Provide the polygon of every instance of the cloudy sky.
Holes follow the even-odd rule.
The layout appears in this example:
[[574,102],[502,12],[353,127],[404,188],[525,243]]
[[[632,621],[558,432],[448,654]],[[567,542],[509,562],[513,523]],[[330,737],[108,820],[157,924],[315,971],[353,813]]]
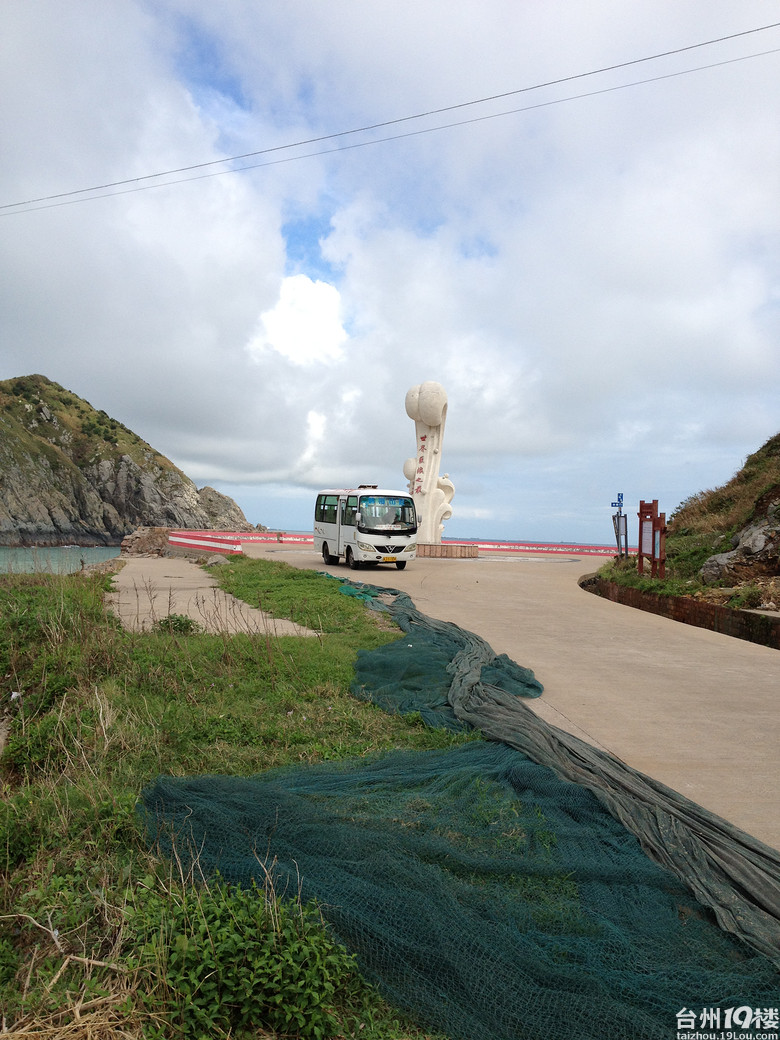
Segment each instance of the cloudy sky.
[[369,481],[402,488],[404,460],[414,451],[414,425],[403,410],[407,389],[429,379],[443,384],[449,400],[442,464],[457,489],[445,536],[609,543],[613,499],[622,490],[633,529],[639,498],[657,498],[668,515],[689,494],[724,483],[780,425],[780,32],[780,3],[763,0],[545,0],[219,0],[4,0],[0,52],[0,379],[41,372],[126,424],[202,484],[234,496],[251,522],[292,530],[309,528],[315,489]]

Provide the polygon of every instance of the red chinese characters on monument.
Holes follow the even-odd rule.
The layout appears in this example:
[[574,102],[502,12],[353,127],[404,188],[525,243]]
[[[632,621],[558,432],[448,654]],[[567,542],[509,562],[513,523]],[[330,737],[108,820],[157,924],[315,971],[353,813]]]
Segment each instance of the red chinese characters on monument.
[[418,466],[416,470],[415,479],[414,493],[422,493],[422,477],[424,473],[425,452],[427,449],[427,435],[423,434],[419,436],[418,457]]

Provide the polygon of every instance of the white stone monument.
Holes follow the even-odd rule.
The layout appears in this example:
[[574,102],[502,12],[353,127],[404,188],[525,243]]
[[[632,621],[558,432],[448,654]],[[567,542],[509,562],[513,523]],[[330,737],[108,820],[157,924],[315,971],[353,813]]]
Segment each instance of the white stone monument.
[[428,381],[411,388],[406,394],[405,405],[408,416],[415,422],[417,456],[406,460],[403,470],[418,513],[421,518],[418,528],[418,543],[441,545],[443,522],[452,515],[451,503],[454,493],[454,485],[446,473],[439,477],[443,436],[447,410],[447,396],[443,387],[437,382]]

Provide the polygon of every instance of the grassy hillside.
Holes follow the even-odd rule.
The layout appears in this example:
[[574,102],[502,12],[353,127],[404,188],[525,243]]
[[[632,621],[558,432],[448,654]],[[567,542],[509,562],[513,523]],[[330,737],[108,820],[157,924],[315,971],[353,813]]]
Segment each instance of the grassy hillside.
[[744,465],[723,487],[699,492],[686,500],[675,510],[669,525],[669,536],[673,538],[696,536],[709,537],[716,542],[720,538],[728,538],[765,513],[770,502],[780,498],[780,433],[769,439],[757,452],[748,457]]
[[55,469],[72,463],[79,467],[128,454],[140,467],[152,462],[162,469],[176,470],[172,463],[121,423],[61,386],[41,375],[30,375],[0,382],[0,434],[6,451],[10,452],[17,463],[29,465],[29,460],[44,456]]

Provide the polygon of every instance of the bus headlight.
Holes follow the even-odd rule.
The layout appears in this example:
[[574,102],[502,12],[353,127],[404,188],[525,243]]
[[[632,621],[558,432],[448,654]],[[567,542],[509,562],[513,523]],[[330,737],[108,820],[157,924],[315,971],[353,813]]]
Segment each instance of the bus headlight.
[[403,551],[405,552],[409,552],[416,551],[417,547],[416,543],[410,543],[405,547]]
[[356,544],[359,549],[365,552],[376,553],[377,551],[376,546],[363,542],[359,541]]

